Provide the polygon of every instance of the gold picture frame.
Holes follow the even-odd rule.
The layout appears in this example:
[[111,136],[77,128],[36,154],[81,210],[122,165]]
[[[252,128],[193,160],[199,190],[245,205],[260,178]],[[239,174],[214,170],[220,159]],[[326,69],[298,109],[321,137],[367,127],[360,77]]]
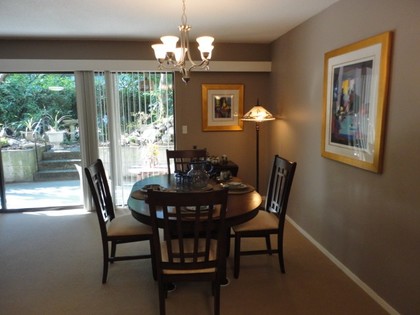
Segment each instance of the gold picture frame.
[[377,173],[382,172],[386,109],[389,80],[392,32],[387,32],[326,53],[324,59],[324,88],[322,138],[322,156],[343,163]]
[[240,119],[243,115],[243,108],[244,86],[240,84],[202,84],[202,131],[243,131],[243,121]]

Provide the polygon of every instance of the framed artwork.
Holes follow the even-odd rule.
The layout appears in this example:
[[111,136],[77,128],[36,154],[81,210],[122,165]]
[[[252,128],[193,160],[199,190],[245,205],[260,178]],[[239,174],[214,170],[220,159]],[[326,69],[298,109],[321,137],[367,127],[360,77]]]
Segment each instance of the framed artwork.
[[382,162],[385,127],[386,107],[389,75],[392,32],[387,32],[326,53],[324,59],[324,90],[322,136],[322,156],[331,159],[370,171],[378,173],[382,172]]
[[202,84],[202,131],[239,131],[243,130],[243,121],[240,119],[243,115],[243,104],[244,86],[239,84]]

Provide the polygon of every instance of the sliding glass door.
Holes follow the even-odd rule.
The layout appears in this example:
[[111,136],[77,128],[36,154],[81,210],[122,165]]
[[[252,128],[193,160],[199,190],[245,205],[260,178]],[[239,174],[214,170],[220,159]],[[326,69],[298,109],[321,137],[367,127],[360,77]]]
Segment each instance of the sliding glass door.
[[173,73],[159,72],[97,72],[95,76],[95,92],[97,107],[97,117],[99,156],[103,161],[108,173],[114,194],[114,200],[117,205],[125,205],[132,186],[139,179],[153,175],[167,172],[166,159],[166,149],[174,148],[174,130]]
[[[83,187],[83,175],[82,168],[86,162],[97,156],[103,160],[114,196],[114,200],[117,205],[125,205],[131,188],[135,181],[144,177],[166,172],[166,149],[174,148],[174,130],[173,73],[159,72],[87,72],[69,73],[10,73],[0,74],[0,145],[1,149],[0,178],[0,199],[1,211],[52,208],[61,209],[90,206],[87,194],[87,187]],[[79,134],[79,121],[81,126],[85,122],[85,135]],[[99,147],[92,151],[91,137],[97,137],[94,142]]]
[[82,207],[80,184],[80,150],[78,130],[78,119],[75,92],[75,78],[73,73],[1,73],[0,78],[0,141],[1,153],[0,176],[1,210],[21,210],[28,209]]

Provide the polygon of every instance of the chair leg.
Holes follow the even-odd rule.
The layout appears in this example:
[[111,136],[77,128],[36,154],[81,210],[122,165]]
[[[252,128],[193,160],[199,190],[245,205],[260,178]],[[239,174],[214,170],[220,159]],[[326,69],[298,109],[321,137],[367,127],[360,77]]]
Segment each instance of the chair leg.
[[231,233],[230,229],[229,227],[227,234],[226,250],[226,257],[229,257],[230,253],[230,249],[231,245],[230,247]]
[[150,239],[150,244],[151,258],[152,268],[153,278],[156,282],[157,278],[157,275],[156,260],[154,252],[154,248],[152,239]]
[[268,250],[269,255],[273,255],[272,254],[271,242],[270,235],[266,235],[265,237],[267,252]]
[[102,282],[104,285],[107,281],[107,277],[109,260],[109,251],[108,244],[107,242],[103,242],[103,269]]
[[159,286],[158,284],[159,290],[159,303],[160,315],[164,315],[166,314],[165,303],[165,299],[167,294],[166,285],[166,284],[159,280]]
[[285,268],[283,252],[283,238],[282,234],[279,233],[278,236],[278,256],[280,267],[281,272],[284,273],[285,273]]
[[241,239],[239,235],[237,234],[235,234],[235,240],[234,259],[234,278],[238,278],[239,277],[240,267],[240,249]]
[[213,286],[215,286],[214,291],[214,315],[220,315],[220,283],[218,282]]
[[[111,257],[115,257],[116,255],[116,249],[117,243],[114,241],[112,241],[111,244]],[[113,263],[113,261],[110,262]]]

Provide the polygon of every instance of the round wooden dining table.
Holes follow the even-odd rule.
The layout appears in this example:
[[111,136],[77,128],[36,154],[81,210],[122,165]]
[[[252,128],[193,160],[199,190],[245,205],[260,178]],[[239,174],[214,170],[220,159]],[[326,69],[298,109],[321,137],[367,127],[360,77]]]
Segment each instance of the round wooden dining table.
[[[261,205],[262,199],[261,195],[251,186],[247,185],[246,189],[236,190],[230,190],[228,196],[228,200],[226,216],[226,223],[228,226],[232,226],[243,223],[255,217],[258,212],[258,207]],[[156,175],[138,181],[134,184],[127,202],[128,207],[131,211],[134,218],[145,224],[151,225],[149,208],[145,201],[146,197],[145,187],[149,185],[159,185],[163,189],[176,192],[180,190],[176,183],[176,179],[174,175]],[[209,189],[219,189],[221,188],[220,184],[214,181],[209,181]]]

